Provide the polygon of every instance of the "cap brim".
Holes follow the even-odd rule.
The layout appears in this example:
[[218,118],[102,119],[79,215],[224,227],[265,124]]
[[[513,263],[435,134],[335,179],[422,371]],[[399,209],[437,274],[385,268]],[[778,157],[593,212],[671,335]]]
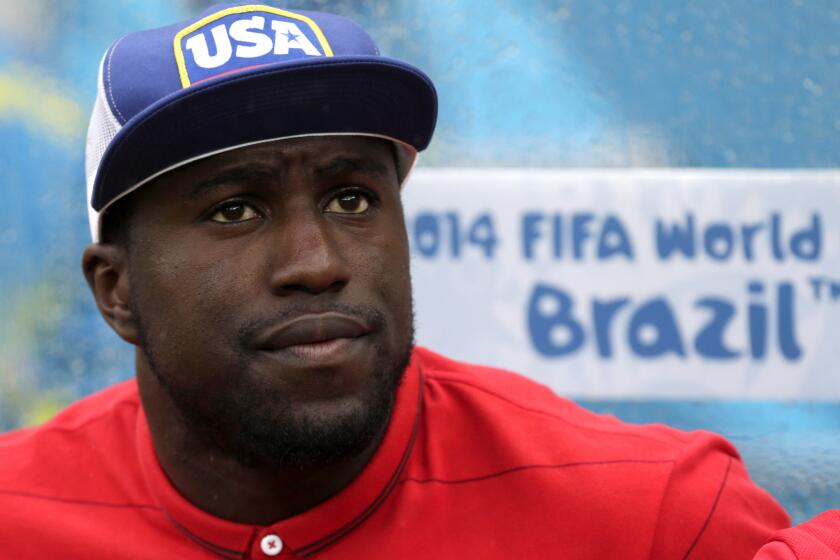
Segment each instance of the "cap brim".
[[251,69],[193,85],[164,98],[129,120],[114,138],[102,158],[94,182],[91,204],[98,211],[115,199],[161,171],[228,148],[278,138],[318,134],[365,134],[390,138],[421,151],[430,143],[436,121],[437,103],[435,89],[426,75],[409,64],[377,56],[358,56],[281,63]]

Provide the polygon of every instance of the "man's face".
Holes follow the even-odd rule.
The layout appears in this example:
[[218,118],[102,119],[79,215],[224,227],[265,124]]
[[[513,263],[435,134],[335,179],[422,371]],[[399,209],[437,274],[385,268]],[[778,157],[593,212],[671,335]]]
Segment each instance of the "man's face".
[[365,137],[337,136],[286,140],[252,146],[217,155],[167,173],[129,196],[134,196],[128,262],[131,309],[138,323],[142,355],[190,428],[208,442],[250,466],[308,466],[332,461],[370,445],[387,423],[397,384],[408,360],[413,338],[411,296],[407,241],[392,146],[386,141]]

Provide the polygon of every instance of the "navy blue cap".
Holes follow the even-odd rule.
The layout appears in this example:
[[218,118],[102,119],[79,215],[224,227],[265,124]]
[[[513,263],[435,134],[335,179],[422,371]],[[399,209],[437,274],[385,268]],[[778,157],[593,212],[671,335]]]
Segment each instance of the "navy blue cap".
[[422,71],[405,62],[381,56],[373,40],[354,21],[332,14],[282,9],[260,4],[239,3],[213,7],[194,19],[161,28],[131,33],[120,38],[107,50],[101,64],[98,93],[89,128],[86,158],[87,187],[93,237],[98,241],[99,215],[109,204],[162,173],[199,158],[254,143],[298,136],[329,134],[362,134],[391,139],[399,148],[401,179],[409,172],[418,152],[428,147],[436,124],[437,100],[433,83]]

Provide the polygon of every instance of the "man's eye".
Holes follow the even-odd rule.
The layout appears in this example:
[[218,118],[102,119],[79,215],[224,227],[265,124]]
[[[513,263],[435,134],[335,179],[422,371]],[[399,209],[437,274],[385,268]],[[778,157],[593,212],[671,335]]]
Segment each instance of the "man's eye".
[[357,214],[364,213],[370,206],[370,200],[366,195],[360,192],[351,191],[347,192],[343,192],[331,199],[326,209],[327,212],[347,214]]
[[251,206],[245,203],[237,201],[227,203],[216,210],[210,217],[211,220],[220,223],[233,223],[249,221],[259,216],[256,210]]

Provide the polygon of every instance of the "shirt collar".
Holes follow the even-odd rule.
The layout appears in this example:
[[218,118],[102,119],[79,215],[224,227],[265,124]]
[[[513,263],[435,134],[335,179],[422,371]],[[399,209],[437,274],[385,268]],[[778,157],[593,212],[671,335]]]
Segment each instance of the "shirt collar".
[[348,486],[321,504],[296,516],[285,519],[269,526],[256,526],[223,520],[201,510],[185,499],[171,484],[159,463],[151,438],[145,414],[141,407],[136,425],[138,451],[143,472],[149,488],[157,502],[175,527],[196,543],[221,557],[240,558],[265,535],[274,534],[280,537],[285,545],[301,556],[314,554],[340,539],[366,520],[388,496],[409,458],[420,419],[423,380],[418,355],[414,352],[396,395],[395,405],[385,434],[379,447],[365,468]]

